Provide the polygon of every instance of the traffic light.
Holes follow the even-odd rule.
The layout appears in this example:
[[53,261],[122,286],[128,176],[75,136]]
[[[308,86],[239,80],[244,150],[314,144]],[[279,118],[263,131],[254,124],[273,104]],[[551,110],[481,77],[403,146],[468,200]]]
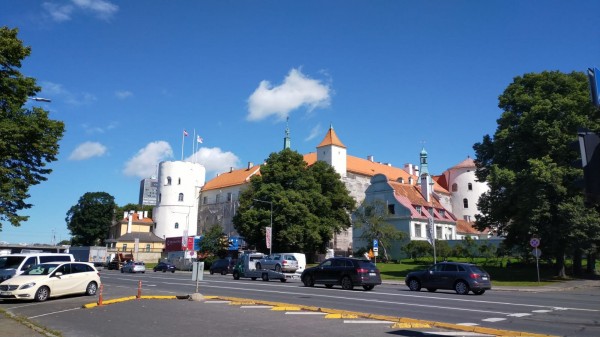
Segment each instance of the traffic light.
[[587,202],[594,204],[600,204],[600,135],[596,133],[585,130],[580,130],[578,133],[582,167],[584,172],[584,185],[586,198]]

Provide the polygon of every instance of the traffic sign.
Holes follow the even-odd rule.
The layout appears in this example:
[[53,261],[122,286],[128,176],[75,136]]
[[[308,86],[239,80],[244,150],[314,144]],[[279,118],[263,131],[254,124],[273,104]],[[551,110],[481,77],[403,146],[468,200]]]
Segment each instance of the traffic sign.
[[373,246],[375,249],[378,248],[378,241],[379,240],[375,239],[373,241]]
[[533,256],[537,258],[539,258],[541,255],[542,254],[541,249],[536,248],[535,247],[532,251]]
[[530,245],[535,248],[537,248],[540,244],[540,239],[538,238],[532,238],[530,241]]
[[373,252],[378,252],[378,247],[374,247],[373,250]]

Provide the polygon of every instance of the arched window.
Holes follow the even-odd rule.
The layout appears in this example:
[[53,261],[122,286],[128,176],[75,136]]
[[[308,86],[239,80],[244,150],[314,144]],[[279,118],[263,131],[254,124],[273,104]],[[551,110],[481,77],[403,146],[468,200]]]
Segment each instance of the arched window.
[[468,190],[470,191],[474,190],[473,189],[472,183],[468,183]]
[[174,226],[176,230],[177,229],[179,228],[179,224],[177,223],[176,222]]
[[179,193],[178,201],[183,202],[184,200],[184,195],[183,193]]
[[457,192],[458,188],[456,183],[455,182],[452,186],[452,192]]
[[166,180],[166,185],[171,185],[171,178],[169,175]]
[[178,178],[178,185],[181,185],[181,178]]
[[158,202],[160,203],[162,198],[162,194],[160,192],[159,195]]
[[463,204],[465,209],[469,207],[468,204],[468,199],[466,198],[463,199]]

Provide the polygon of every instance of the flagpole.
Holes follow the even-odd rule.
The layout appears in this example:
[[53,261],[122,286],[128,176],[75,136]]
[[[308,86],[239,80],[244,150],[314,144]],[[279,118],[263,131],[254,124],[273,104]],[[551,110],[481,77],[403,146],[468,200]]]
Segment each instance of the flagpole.
[[193,145],[192,154],[192,159],[194,163],[195,161],[195,157],[196,145],[196,141],[195,143],[196,138],[195,127],[193,133],[194,134],[192,140]]
[[184,152],[184,145],[185,133],[185,129],[182,133],[182,151],[181,159],[183,162]]

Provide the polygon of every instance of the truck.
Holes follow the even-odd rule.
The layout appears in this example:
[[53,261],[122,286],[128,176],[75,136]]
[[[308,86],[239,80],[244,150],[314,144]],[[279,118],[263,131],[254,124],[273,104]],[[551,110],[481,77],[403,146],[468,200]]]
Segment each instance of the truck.
[[256,268],[256,262],[266,256],[261,253],[243,253],[238,259],[234,267],[233,274],[234,280],[238,280],[241,278],[249,278],[253,280],[260,278],[264,281],[279,279],[282,283],[288,280],[299,279],[299,274],[295,274],[279,272],[273,270],[259,269]]
[[96,246],[74,246],[69,248],[69,252],[75,257],[75,261],[88,262],[93,263],[97,267],[104,267],[108,265],[107,249],[106,247]]

